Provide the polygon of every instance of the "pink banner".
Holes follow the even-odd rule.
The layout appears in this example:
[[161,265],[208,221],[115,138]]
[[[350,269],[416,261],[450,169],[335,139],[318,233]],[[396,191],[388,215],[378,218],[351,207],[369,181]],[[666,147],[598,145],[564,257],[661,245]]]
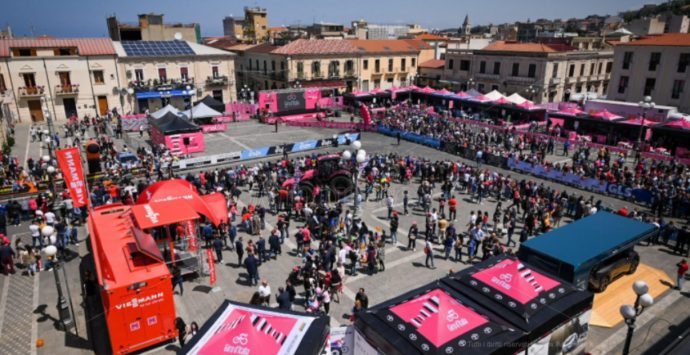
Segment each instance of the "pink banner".
[[514,299],[522,304],[526,304],[543,292],[548,291],[559,285],[559,282],[527,268],[517,260],[506,259],[495,265],[490,268],[475,273],[472,277],[482,282],[500,292]]
[[243,122],[248,121],[252,118],[249,116],[242,116],[238,115],[237,117],[230,116],[226,116],[214,117],[213,121],[218,123],[222,123]]
[[227,125],[225,124],[212,124],[208,125],[201,125],[203,133],[219,132],[223,132],[227,129]]
[[299,127],[309,127],[322,128],[335,129],[350,130],[354,130],[358,129],[366,131],[375,131],[376,127],[372,125],[368,125],[360,123],[340,122],[301,122],[292,121],[284,123],[288,126]]

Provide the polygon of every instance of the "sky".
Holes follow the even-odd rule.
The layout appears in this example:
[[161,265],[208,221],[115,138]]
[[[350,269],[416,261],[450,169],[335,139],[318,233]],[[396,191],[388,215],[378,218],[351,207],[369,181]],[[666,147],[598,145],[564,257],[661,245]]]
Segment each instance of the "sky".
[[180,22],[185,23],[196,22],[201,25],[202,36],[222,35],[222,18],[231,15],[242,18],[244,6],[261,6],[268,10],[269,26],[277,26],[296,24],[306,25],[316,22],[334,22],[349,25],[351,20],[364,19],[372,23],[416,23],[430,29],[457,28],[463,21],[465,14],[469,14],[471,25],[532,20],[539,18],[562,18],[583,17],[593,14],[605,15],[638,8],[644,4],[662,2],[657,0],[429,0],[267,0],[259,1],[213,0],[3,0],[0,9],[0,26],[10,25],[16,35],[51,35],[57,37],[107,37],[106,17],[115,14],[121,22],[137,22],[137,14],[150,12],[163,13],[167,23]]

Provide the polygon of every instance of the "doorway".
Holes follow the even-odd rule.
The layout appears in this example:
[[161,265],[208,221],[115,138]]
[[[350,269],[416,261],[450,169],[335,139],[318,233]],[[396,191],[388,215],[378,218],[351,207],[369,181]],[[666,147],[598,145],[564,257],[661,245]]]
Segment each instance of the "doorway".
[[213,90],[212,93],[212,97],[222,103],[223,102],[223,90]]
[[97,98],[99,111],[99,115],[102,116],[106,116],[108,112],[108,104],[107,97],[105,96],[98,96]]
[[76,106],[76,102],[74,98],[63,98],[63,104],[65,112],[67,118],[69,118],[73,116],[77,116],[78,117],[77,107]]
[[28,100],[28,105],[32,121],[33,122],[40,122],[44,121],[44,117],[42,108],[42,104],[40,100],[30,100],[29,102]]

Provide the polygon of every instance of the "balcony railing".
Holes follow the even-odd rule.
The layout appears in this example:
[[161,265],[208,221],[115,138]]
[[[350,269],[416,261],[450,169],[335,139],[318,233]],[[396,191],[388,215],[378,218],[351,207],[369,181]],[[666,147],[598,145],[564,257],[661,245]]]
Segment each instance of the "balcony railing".
[[305,73],[303,72],[297,72],[296,78],[300,80],[304,80],[306,77]]
[[78,94],[79,92],[79,85],[77,84],[70,84],[68,85],[56,85],[55,90],[56,95],[69,95]]
[[561,78],[557,78],[557,77],[555,78],[551,78],[550,80],[550,84],[553,85],[558,85],[562,82]]
[[137,92],[163,91],[172,90],[185,90],[188,85],[194,87],[194,82],[193,78],[188,78],[186,79],[167,79],[165,80],[151,79],[144,81],[131,81],[128,86],[132,88]]
[[218,76],[214,77],[207,77],[206,81],[206,85],[211,86],[223,85],[227,85],[228,83],[228,77],[226,76]]
[[520,83],[533,83],[535,80],[535,78],[533,77],[513,76],[511,76],[507,78],[507,81],[511,82]]
[[499,80],[500,76],[501,75],[496,74],[478,73],[477,72],[476,77],[479,78],[489,80]]
[[328,75],[329,78],[340,78],[340,72],[329,72]]
[[354,70],[346,70],[344,73],[344,77],[348,78],[352,78],[356,76],[356,74]]
[[21,97],[35,97],[42,96],[44,93],[44,87],[42,86],[36,86],[32,87],[20,87],[18,90],[20,98]]
[[312,78],[322,78],[323,76],[324,75],[320,72],[312,72]]

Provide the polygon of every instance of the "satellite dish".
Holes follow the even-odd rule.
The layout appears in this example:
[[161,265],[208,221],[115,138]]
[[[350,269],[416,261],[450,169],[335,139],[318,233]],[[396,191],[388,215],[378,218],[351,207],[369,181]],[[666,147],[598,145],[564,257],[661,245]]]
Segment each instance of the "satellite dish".
[[182,40],[183,38],[182,34],[180,32],[176,32],[174,35],[175,40]]

